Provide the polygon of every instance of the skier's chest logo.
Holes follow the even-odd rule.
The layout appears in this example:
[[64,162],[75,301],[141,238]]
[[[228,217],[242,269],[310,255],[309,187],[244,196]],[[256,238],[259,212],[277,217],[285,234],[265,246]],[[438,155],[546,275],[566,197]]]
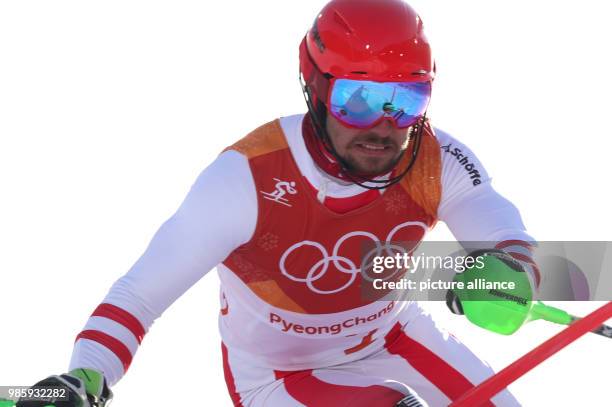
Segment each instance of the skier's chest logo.
[[[359,275],[369,281],[373,280],[369,273],[374,257],[410,254],[422,239],[428,228],[425,223],[418,221],[407,221],[393,227],[384,239],[380,239],[376,234],[368,231],[349,231],[336,240],[330,253],[324,244],[311,240],[303,240],[292,245],[285,250],[280,259],[278,266],[282,275],[289,280],[277,280],[281,285],[303,295],[316,294],[326,295],[339,293],[350,287],[359,290],[353,283]],[[400,268],[385,276],[385,280],[392,278],[402,270]],[[411,243],[413,247],[404,247],[405,243]],[[361,264],[367,268],[362,272]],[[307,290],[300,291],[300,287]]]
[[273,180],[277,181],[275,185],[275,190],[271,192],[260,191],[264,198],[281,204],[287,206],[291,207],[292,206],[287,198],[285,198],[285,195],[288,194],[292,195],[297,194],[297,190],[295,188],[296,183],[293,181],[283,181],[277,178],[273,178]]

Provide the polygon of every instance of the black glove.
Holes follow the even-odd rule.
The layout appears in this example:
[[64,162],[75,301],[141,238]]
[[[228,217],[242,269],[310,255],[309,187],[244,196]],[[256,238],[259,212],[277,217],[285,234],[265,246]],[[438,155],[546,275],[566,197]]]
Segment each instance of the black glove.
[[60,389],[62,393],[60,398],[47,398],[43,400],[33,400],[23,397],[17,402],[16,407],[45,407],[51,405],[58,407],[102,407],[107,406],[112,398],[112,393],[107,385],[106,381],[101,373],[90,369],[75,369],[69,373],[57,376],[51,376],[36,383],[31,389],[42,389],[49,388]]

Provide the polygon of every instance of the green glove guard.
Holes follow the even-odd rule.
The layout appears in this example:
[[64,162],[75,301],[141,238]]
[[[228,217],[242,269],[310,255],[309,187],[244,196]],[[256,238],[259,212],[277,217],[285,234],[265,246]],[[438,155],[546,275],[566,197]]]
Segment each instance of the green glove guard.
[[[453,290],[460,302],[463,313],[469,321],[476,325],[493,332],[506,335],[514,334],[523,324],[531,321],[541,319],[560,324],[568,325],[573,321],[573,317],[565,311],[546,305],[539,301],[533,301],[532,289],[526,273],[522,270],[522,266],[505,253],[498,251],[481,251],[483,266],[479,268],[475,266],[469,267],[462,273],[455,276],[454,281],[460,281],[464,283],[464,289],[457,289]],[[502,283],[513,283],[514,288],[495,288],[485,287],[489,284]]]
[[[460,281],[464,283],[464,289],[453,290],[460,300],[463,311],[468,320],[476,325],[493,332],[509,335],[517,331],[522,325],[530,320],[531,311],[533,307],[532,296],[532,290],[526,273],[518,270],[499,258],[495,253],[483,253],[482,258],[483,267],[479,268],[475,265],[456,275],[453,281]],[[500,289],[488,288],[489,283],[513,283],[515,288],[507,289]]]

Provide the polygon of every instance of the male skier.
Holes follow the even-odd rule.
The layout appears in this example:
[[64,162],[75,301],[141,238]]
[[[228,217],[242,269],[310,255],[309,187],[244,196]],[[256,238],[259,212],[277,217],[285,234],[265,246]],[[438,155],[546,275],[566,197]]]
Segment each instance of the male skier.
[[[433,127],[426,116],[436,69],[420,16],[402,0],[331,0],[318,15],[300,45],[300,77],[309,113],[279,118],[260,127],[225,150],[200,175],[176,213],[162,225],[139,260],[112,287],[78,335],[67,374],[47,378],[36,385],[59,385],[69,390],[71,401],[57,406],[103,406],[112,396],[110,388],[125,374],[142,339],[156,318],[215,265],[221,281],[219,326],[222,338],[223,366],[230,396],[235,406],[445,406],[495,372],[454,337],[440,329],[416,301],[374,301],[361,296],[360,250],[363,242],[420,241],[439,219],[446,223],[458,241],[487,241],[522,263],[536,287],[539,276],[529,256],[530,238],[515,207],[492,189],[489,176],[469,148],[441,130]],[[494,397],[489,405],[512,406],[519,404],[507,390]],[[18,406],[43,406],[35,402],[21,401]]]

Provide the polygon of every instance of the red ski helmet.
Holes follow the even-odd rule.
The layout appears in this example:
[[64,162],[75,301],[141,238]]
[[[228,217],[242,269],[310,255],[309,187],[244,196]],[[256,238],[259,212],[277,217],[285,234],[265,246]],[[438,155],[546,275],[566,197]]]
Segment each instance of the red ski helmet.
[[326,103],[330,78],[339,78],[385,82],[422,82],[433,81],[435,74],[435,67],[430,46],[424,33],[422,19],[404,0],[332,0],[318,14],[311,29],[307,32],[300,46],[300,71],[303,87],[315,111],[310,113],[319,116]]
[[[422,19],[404,0],[331,0],[318,14],[312,26],[301,42],[299,52],[301,83],[316,134],[324,143],[326,150],[333,155],[343,168],[343,172],[360,185],[369,188],[362,183],[363,178],[352,176],[342,158],[338,156],[329,139],[325,126],[328,109],[328,100],[331,81],[341,79],[381,82],[423,82],[431,84],[435,76],[435,65],[429,43],[424,33]],[[374,189],[387,187],[398,181],[410,170],[416,159],[425,122],[425,112],[417,118],[421,125],[413,126],[411,161],[399,175],[387,181],[365,180],[385,184]]]

